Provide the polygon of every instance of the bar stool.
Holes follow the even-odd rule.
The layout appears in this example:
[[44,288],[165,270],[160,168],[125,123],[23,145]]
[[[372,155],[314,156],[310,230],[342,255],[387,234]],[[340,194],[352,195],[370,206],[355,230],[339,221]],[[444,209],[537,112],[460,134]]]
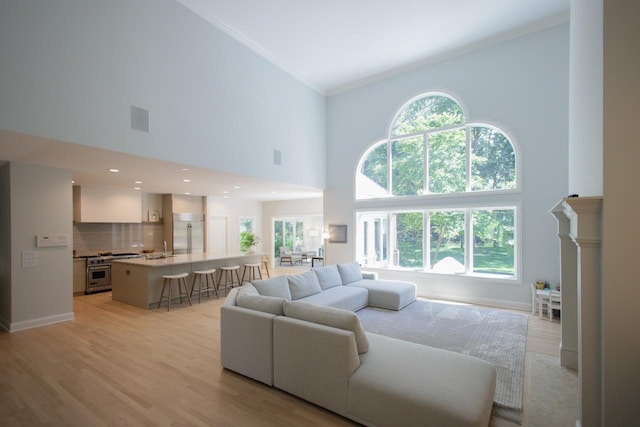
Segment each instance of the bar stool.
[[[163,287],[161,292],[161,296],[157,308],[159,309],[164,298],[168,299],[167,311],[171,310],[170,309],[171,303],[171,295],[173,280],[176,279],[178,286],[178,290],[180,298],[180,302],[182,305],[182,296],[186,295],[190,306],[192,305],[185,278],[188,277],[188,273],[179,273],[181,274],[169,275],[164,275],[161,277],[165,280],[163,282]],[[168,295],[166,298],[164,295],[167,284],[169,285]],[[182,286],[184,288],[184,292],[180,291]]]
[[[233,266],[229,266],[221,267],[218,278],[218,289],[222,284],[224,278],[225,293],[225,297],[226,295],[230,284],[232,289],[234,283],[238,283],[238,287],[242,285],[239,275],[239,265],[235,265]],[[234,281],[234,273],[237,280],[237,282]]]
[[270,276],[268,266],[268,257],[266,256],[262,256],[261,267],[261,271],[263,267],[265,271],[268,278],[270,278]]
[[261,263],[249,263],[243,264],[244,270],[243,268],[243,273],[241,283],[244,284],[245,280],[245,273],[249,282],[258,278],[262,279],[261,267]]
[[[218,298],[219,298],[217,287],[214,275],[217,269],[209,269],[207,270],[192,271],[194,276],[190,296],[194,296],[193,295],[197,279],[198,285],[198,303],[202,302],[201,301],[201,296],[202,292],[206,292],[208,298],[210,295],[210,291],[213,290]],[[203,291],[203,279],[205,283],[205,287]],[[211,284],[210,286],[209,280],[211,280]]]

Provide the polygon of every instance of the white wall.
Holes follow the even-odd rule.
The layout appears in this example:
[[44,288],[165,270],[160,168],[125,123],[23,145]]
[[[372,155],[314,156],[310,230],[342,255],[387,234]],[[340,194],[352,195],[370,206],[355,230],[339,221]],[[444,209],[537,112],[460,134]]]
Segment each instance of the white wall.
[[[291,182],[321,188],[325,187],[326,99],[208,23],[174,0],[23,0],[0,2],[0,55],[3,64],[0,82],[0,129],[33,135],[277,181]],[[132,105],[150,110],[150,133],[130,130],[130,109]],[[273,165],[273,149],[282,151],[282,166]]]
[[626,2],[604,1],[604,112],[603,117],[604,157],[603,271],[602,305],[604,338],[603,343],[603,410],[604,418],[602,424],[586,424],[582,425],[623,426],[637,425],[640,414],[640,396],[636,387],[640,382],[640,371],[637,364],[640,359],[640,335],[637,330],[640,319],[639,311],[640,287],[635,266],[638,261],[637,248],[640,237],[638,214],[640,210],[640,193],[637,188],[640,147],[638,143],[638,114],[640,110],[640,82],[638,75],[640,61],[638,16],[640,18],[640,2]]
[[324,223],[348,224],[348,244],[329,244],[329,263],[353,260],[355,255],[354,234],[354,171],[360,156],[372,142],[386,137],[389,124],[397,110],[408,100],[422,93],[441,90],[454,96],[465,106],[469,121],[482,121],[500,126],[511,136],[519,147],[522,161],[523,279],[521,284],[504,284],[464,277],[446,278],[425,273],[406,273],[404,278],[417,282],[422,295],[480,302],[524,308],[530,307],[531,296],[528,283],[541,277],[555,283],[559,281],[558,246],[555,221],[547,211],[562,197],[567,196],[568,126],[569,24],[563,24],[371,85],[330,97],[328,101],[328,135],[327,188],[324,199]]
[[[16,163],[10,163],[9,168],[10,190],[10,229],[3,229],[3,234],[10,235],[10,256],[11,262],[10,291],[11,313],[0,313],[12,331],[73,319],[72,258],[72,195],[71,172],[67,170]],[[44,248],[36,246],[36,234],[66,234],[69,239],[69,246]],[[37,268],[22,268],[22,254],[24,250],[37,253]],[[3,303],[2,310],[7,310]],[[3,228],[7,225],[3,220]],[[4,288],[3,295],[7,295]]]
[[263,234],[263,211],[262,202],[247,200],[225,199],[217,197],[207,197],[207,214],[208,220],[211,216],[228,217],[228,227],[227,234],[228,250],[231,252],[236,252],[240,250],[240,225],[239,221],[240,217],[251,217],[255,218],[254,227],[255,234],[262,238],[262,242],[256,250],[261,251],[265,249]]
[[569,148],[569,193],[584,196],[601,196],[603,192],[602,140],[603,132],[602,112],[603,80],[602,55],[603,42],[602,33],[602,0],[581,0],[572,2],[571,12],[570,79]]
[[11,243],[11,196],[10,163],[0,163],[0,325],[5,329],[10,329],[11,309]]

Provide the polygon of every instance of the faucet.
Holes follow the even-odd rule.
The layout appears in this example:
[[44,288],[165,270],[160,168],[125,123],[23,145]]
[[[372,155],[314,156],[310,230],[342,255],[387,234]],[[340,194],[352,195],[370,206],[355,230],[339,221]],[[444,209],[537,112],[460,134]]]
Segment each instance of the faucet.
[[163,252],[164,257],[166,258],[168,256],[167,247],[167,243],[168,242],[164,241]]

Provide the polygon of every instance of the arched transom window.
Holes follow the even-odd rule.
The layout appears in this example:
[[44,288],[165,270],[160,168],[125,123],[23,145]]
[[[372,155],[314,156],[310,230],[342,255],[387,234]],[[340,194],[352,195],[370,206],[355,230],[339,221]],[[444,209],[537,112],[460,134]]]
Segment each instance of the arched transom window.
[[466,122],[464,112],[458,103],[450,97],[438,94],[420,97],[406,105],[397,115],[390,129],[389,139],[374,144],[361,159],[356,184],[356,198],[360,199],[458,193],[515,189],[517,185],[516,162],[515,150],[510,140],[500,129],[487,124]]

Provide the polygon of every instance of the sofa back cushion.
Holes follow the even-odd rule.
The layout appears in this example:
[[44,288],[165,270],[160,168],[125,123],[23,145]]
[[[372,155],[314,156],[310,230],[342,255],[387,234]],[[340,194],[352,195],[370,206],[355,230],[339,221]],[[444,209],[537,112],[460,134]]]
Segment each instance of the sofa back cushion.
[[352,311],[330,307],[317,305],[301,301],[284,302],[283,308],[285,316],[349,331],[353,332],[355,337],[357,349],[359,354],[366,353],[369,348],[369,343],[365,332],[357,315]]
[[320,284],[316,275],[312,270],[304,273],[295,275],[291,275],[287,277],[292,300],[296,300],[302,298],[319,293],[322,291]]
[[336,265],[328,265],[326,266],[313,268],[312,270],[316,275],[322,290],[325,290],[333,287],[342,285],[342,280],[338,271]]
[[259,280],[255,280],[251,282],[260,295],[282,298],[289,301],[292,299],[291,293],[289,287],[288,281],[286,276],[277,276],[269,279]]
[[247,283],[239,288],[236,298],[236,305],[240,307],[246,308],[276,315],[283,315],[283,305],[286,299],[277,297],[264,296],[260,295],[254,286],[249,283]]
[[342,284],[345,285],[349,283],[355,282],[363,279],[363,276],[360,267],[359,263],[353,262],[354,263],[342,264],[338,264],[337,267],[340,276],[342,280]]

